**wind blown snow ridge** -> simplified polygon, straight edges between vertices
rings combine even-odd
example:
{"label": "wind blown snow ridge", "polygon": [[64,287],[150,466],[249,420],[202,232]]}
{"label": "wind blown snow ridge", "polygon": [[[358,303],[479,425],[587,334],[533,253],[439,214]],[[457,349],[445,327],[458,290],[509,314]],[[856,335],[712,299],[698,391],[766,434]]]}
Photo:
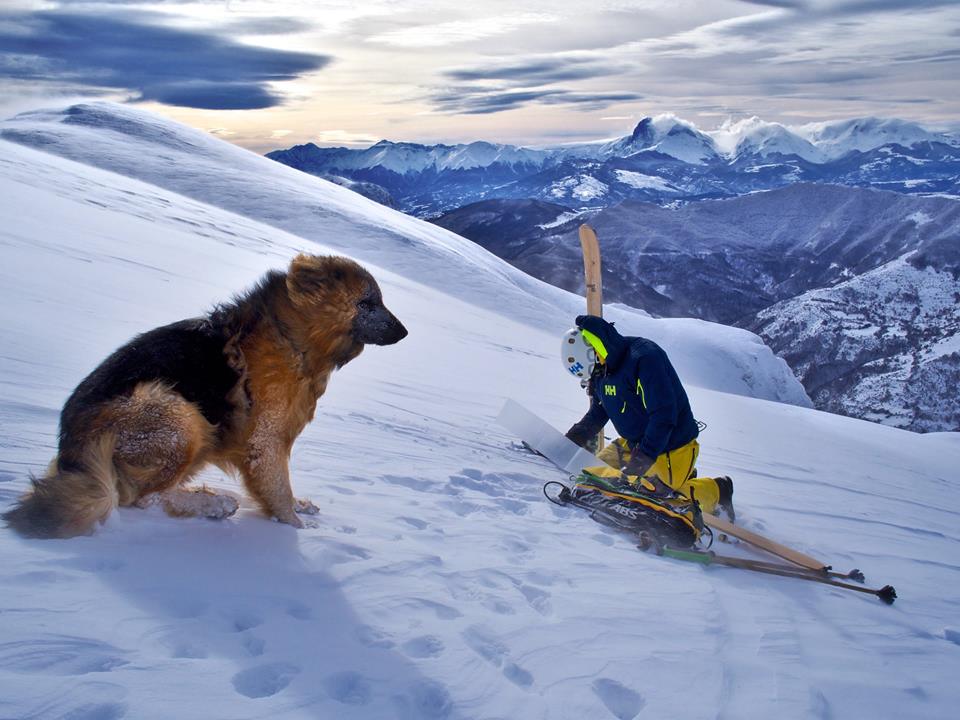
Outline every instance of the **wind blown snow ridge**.
{"label": "wind blown snow ridge", "polygon": [[[352,253],[368,264],[411,335],[395,347],[370,349],[336,375],[292,454],[293,489],[322,509],[315,525],[300,531],[268,521],[245,500],[237,516],[221,522],[169,518],[154,510],[121,509],[91,537],[27,542],[0,528],[0,716],[15,718],[95,718],[445,720],[484,718],[791,717],[949,717],[958,704],[957,493],[947,492],[960,462],[960,444],[952,433],[922,436],[790,405],[690,387],[693,409],[706,422],[700,471],[734,475],[741,521],[846,569],[857,563],[874,583],[895,583],[902,597],[895,607],[797,580],[704,569],[637,552],[632,540],[542,499],[542,483],[563,478],[543,460],[520,451],[492,419],[510,396],[564,428],[586,410],[583,392],[559,367],[557,334],[581,300],[531,281],[456,239],[331,186],[156,120],[154,140],[144,141],[136,128],[153,116],[133,112],[116,119],[130,131],[48,122],[21,135],[55,153],[143,175],[147,182],[8,142],[0,142],[0,209],[13,221],[0,224],[0,384],[0,501],[5,507],[28,486],[27,470],[41,471],[55,451],[57,414],[69,390],[108,352],[140,330],[202,312],[301,250]],[[773,389],[777,375],[756,336],[697,321],[654,322],[622,309],[624,329],[653,330],[698,382]],[[236,483],[213,472],[200,480],[242,495]],[[278,228],[298,223],[326,244]],[[203,197],[244,210],[245,216],[216,207]]]}

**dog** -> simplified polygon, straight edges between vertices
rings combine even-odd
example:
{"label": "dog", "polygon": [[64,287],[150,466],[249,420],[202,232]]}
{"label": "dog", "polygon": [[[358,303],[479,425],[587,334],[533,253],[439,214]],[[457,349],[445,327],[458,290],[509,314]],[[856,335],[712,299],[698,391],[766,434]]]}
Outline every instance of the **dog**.
{"label": "dog", "polygon": [[157,498],[169,514],[227,517],[239,507],[234,497],[181,486],[208,463],[240,476],[246,489],[267,515],[298,528],[304,526],[297,513],[318,511],[311,503],[294,498],[287,467],[292,445],[311,418],[333,372],[359,356],[365,344],[391,345],[407,336],[407,328],[384,306],[381,291],[373,276],[357,263],[341,256],[299,256],[293,259],[287,272],[269,271],[253,289],[200,318],[181,321],[146,332],[114,352],[80,383],[66,402],[61,414],[58,453],[43,478],[32,478],[32,487],[3,517],[11,528],[27,537],[62,538],[91,533],[117,506],[145,505]]}

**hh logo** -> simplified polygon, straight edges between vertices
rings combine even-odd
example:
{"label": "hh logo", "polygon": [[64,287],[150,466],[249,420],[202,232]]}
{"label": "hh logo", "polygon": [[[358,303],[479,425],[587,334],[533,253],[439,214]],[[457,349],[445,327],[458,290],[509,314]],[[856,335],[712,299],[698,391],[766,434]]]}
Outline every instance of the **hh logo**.
{"label": "hh logo", "polygon": [[616,385],[605,385],[604,389],[606,395],[611,396],[616,396]]}
{"label": "hh logo", "polygon": [[583,371],[584,368],[581,363],[577,362],[577,363],[569,368],[570,372],[575,375],[576,375]]}

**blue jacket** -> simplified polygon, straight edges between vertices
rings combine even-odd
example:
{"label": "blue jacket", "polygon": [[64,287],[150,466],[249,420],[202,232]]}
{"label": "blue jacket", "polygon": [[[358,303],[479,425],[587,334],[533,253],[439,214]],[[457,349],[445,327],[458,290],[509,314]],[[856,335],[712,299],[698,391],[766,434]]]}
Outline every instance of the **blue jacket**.
{"label": "blue jacket", "polygon": [[591,409],[566,435],[581,445],[599,432],[609,419],[620,435],[633,447],[652,458],[685,445],[698,436],[699,431],[683,387],[665,352],[655,343],[642,337],[623,337],[610,322],[594,316],[577,317],[578,327],[589,331],[600,339],[607,351],[606,362],[598,368],[591,381]]}

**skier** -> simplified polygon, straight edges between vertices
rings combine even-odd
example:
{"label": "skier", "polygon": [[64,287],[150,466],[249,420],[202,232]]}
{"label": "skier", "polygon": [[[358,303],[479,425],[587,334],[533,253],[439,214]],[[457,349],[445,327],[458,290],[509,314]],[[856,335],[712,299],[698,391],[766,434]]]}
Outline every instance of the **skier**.
{"label": "skier", "polygon": [[[733,484],[729,477],[708,478],[696,477],[696,462],[699,454],[698,425],[693,416],[686,393],[668,357],[660,346],[645,337],[623,337],[612,324],[596,316],[577,316],[576,325],[585,341],[595,352],[596,362],[593,368],[587,368],[591,405],[585,416],[568,430],[566,436],[580,446],[587,447],[610,419],[621,437],[599,453],[599,458],[651,492],[658,492],[658,481],[684,496],[696,500],[704,512],[713,513],[719,506],[733,522],[735,516],[732,502]],[[617,473],[609,468],[589,468],[594,474],[609,475]]]}

